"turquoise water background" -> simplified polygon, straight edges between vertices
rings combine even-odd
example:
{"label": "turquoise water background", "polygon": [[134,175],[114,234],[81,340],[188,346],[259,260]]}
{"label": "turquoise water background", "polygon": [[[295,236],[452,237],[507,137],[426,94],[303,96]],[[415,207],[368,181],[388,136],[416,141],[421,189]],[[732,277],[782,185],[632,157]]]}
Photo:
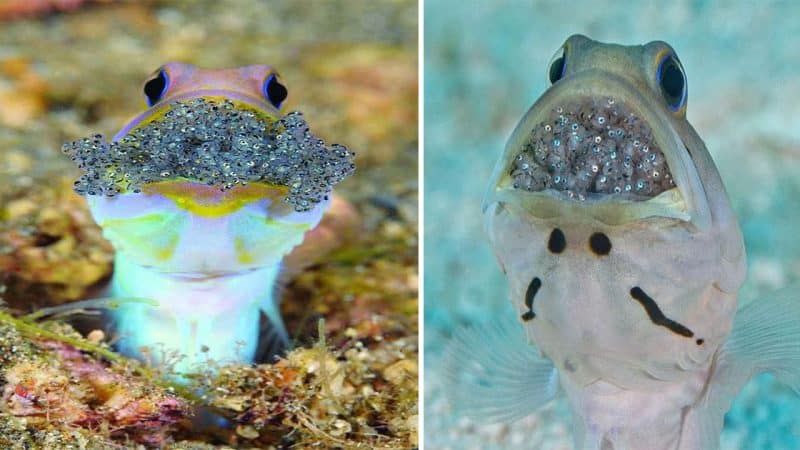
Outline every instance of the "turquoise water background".
{"label": "turquoise water background", "polygon": [[[800,2],[711,2],[693,1],[613,3],[609,2],[490,1],[425,0],[425,282],[425,448],[520,448],[571,449],[569,416],[561,399],[538,415],[511,425],[484,425],[456,417],[442,396],[439,361],[452,327],[485,320],[510,310],[505,279],[498,269],[482,229],[480,204],[491,170],[516,122],[546,87],[545,72],[551,57],[569,35],[579,32],[597,40],[637,45],[653,40],[665,40],[675,48],[685,68],[689,86],[688,117],[706,143],[720,170],[744,232],[748,256],[748,278],[739,296],[742,305],[800,278],[800,83]],[[722,449],[800,449],[800,397],[763,375],[747,385],[727,414]]]}

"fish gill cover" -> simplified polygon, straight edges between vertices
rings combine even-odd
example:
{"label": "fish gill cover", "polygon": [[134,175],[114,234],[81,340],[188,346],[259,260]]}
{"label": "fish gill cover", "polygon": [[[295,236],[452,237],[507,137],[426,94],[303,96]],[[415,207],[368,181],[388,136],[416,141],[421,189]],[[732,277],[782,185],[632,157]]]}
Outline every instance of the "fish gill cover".
{"label": "fish gill cover", "polygon": [[81,195],[105,195],[111,197],[124,192],[141,193],[142,186],[154,182],[181,179],[218,186],[224,191],[252,181],[287,186],[289,191],[285,201],[300,212],[309,210],[329,196],[333,186],[354,173],[354,153],[336,143],[327,148],[324,141],[313,135],[300,112],[292,112],[275,121],[265,120],[255,110],[243,109],[226,100],[220,102],[200,98],[174,102],[164,116],[135,129],[115,142],[107,142],[101,134],[64,144],[62,149],[84,172],[75,183],[74,190]]}
{"label": "fish gill cover", "polygon": [[611,97],[602,100],[592,99],[571,102],[553,109],[548,117],[530,132],[530,136],[521,152],[515,158],[511,171],[515,188],[533,191],[548,189],[563,191],[571,198],[585,200],[587,196],[614,195],[631,200],[646,200],[674,187],[674,182],[663,153],[654,139],[649,125]]}

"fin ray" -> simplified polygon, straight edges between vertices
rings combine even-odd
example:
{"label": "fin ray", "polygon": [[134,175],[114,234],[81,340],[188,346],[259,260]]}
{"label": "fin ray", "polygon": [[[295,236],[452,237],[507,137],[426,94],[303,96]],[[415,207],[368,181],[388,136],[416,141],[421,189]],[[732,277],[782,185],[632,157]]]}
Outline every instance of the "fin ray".
{"label": "fin ray", "polygon": [[767,372],[774,374],[777,379],[800,395],[800,299],[797,294],[800,290],[800,282],[771,294],[769,298],[755,300],[737,311],[731,335],[719,351],[707,391],[697,408],[699,448],[715,449],[719,447],[719,437],[722,430],[724,417],[734,399],[753,376]]}
{"label": "fin ray", "polygon": [[460,328],[455,333],[445,352],[444,374],[448,384],[447,392],[448,398],[459,413],[479,419],[484,422],[509,423],[530,415],[554,398],[558,392],[558,379],[556,370],[550,360],[539,356],[537,348],[528,343],[520,324],[506,320],[499,320],[492,323]]}

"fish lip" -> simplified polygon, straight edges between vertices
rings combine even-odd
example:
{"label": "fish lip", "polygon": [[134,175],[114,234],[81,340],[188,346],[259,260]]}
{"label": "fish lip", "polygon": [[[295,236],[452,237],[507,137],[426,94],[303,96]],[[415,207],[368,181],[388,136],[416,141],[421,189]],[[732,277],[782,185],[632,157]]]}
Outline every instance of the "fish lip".
{"label": "fish lip", "polygon": [[[572,213],[591,216],[605,222],[622,222],[654,216],[672,218],[690,222],[702,230],[711,227],[711,216],[707,197],[697,170],[684,142],[673,123],[674,117],[645,86],[640,88],[620,76],[598,69],[590,69],[569,76],[552,85],[529,109],[514,129],[494,169],[482,206],[485,215],[497,203],[517,204],[534,217],[540,216],[542,206],[570,203],[569,207],[558,209],[565,214]],[[533,192],[514,188],[510,174],[514,157],[522,151],[532,129],[557,105],[586,98],[612,98],[625,104],[625,108],[637,115],[651,127],[654,137],[659,144],[675,181],[676,187],[650,200],[637,202],[614,199],[596,201],[564,202],[564,197],[552,190]],[[679,194],[682,202],[661,196],[672,191]],[[552,216],[552,206],[548,214]]]}
{"label": "fish lip", "polygon": [[196,282],[201,283],[201,282],[217,280],[234,277],[257,270],[257,268],[250,268],[239,271],[224,271],[202,272],[169,271],[158,270],[160,274],[169,276],[176,279],[187,282]]}
{"label": "fish lip", "polygon": [[154,265],[140,265],[144,269],[151,271],[160,275],[172,278],[173,280],[188,283],[195,283],[202,284],[208,282],[222,281],[235,278],[255,271],[261,269],[261,267],[254,267],[244,268],[240,270],[221,270],[199,271],[165,270]]}

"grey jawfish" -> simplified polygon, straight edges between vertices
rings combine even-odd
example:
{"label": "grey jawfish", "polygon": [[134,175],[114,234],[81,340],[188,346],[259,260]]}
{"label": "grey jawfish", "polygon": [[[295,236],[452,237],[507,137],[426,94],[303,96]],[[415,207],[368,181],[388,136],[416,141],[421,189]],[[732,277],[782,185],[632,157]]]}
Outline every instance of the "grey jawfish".
{"label": "grey jawfish", "polygon": [[770,370],[796,390],[800,387],[800,308],[788,291],[737,309],[737,292],[746,275],[746,256],[742,235],[719,174],[701,138],[686,119],[688,91],[685,73],[676,51],[660,40],[641,46],[606,45],[575,34],[558,50],[547,71],[551,85],[519,122],[495,168],[483,206],[485,226],[498,261],[509,282],[511,299],[524,332],[512,321],[457,332],[448,353],[448,372],[453,381],[452,398],[466,413],[485,420],[512,421],[530,414],[563,391],[573,414],[576,449],[688,450],[717,448],[724,415],[739,390],[753,374]]}

